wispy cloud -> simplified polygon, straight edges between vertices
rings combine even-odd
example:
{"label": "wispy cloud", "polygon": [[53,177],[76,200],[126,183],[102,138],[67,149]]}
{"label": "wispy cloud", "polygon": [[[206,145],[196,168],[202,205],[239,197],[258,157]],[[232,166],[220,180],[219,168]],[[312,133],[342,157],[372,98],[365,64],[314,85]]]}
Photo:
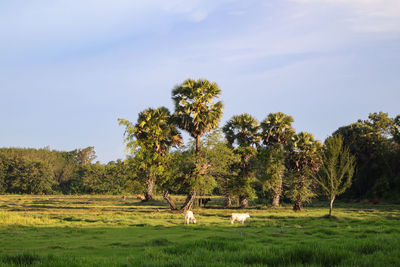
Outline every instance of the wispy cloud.
{"label": "wispy cloud", "polygon": [[340,13],[341,18],[346,22],[347,22],[351,29],[355,31],[365,32],[400,33],[400,1],[396,0],[290,0],[296,2],[304,7],[313,9],[317,11],[328,8],[335,10]]}
{"label": "wispy cloud", "polygon": [[52,48],[72,50],[77,47],[96,45],[126,38],[131,39],[139,35],[154,33],[167,34],[176,23],[189,22],[201,22],[224,1],[205,1],[193,0],[189,1],[175,0],[164,1],[160,0],[133,1],[125,0],[108,1],[104,0],[72,1],[46,1],[42,0],[32,2],[20,1],[10,1],[6,0],[0,2],[0,54],[2,50],[5,55],[9,55],[16,51],[15,56],[24,53],[46,49],[51,52]]}

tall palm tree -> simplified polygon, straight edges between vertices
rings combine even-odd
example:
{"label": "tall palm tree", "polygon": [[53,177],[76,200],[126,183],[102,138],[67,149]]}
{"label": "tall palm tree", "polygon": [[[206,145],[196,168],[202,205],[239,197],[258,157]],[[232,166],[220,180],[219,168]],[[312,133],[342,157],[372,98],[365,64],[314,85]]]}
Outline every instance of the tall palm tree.
{"label": "tall palm tree", "polygon": [[[288,144],[295,132],[292,126],[293,121],[294,121],[292,117],[281,112],[275,113],[270,113],[266,118],[261,124],[262,129],[261,134],[262,141],[265,147],[273,153],[277,155],[284,154],[284,146]],[[272,206],[279,206],[281,195],[282,197],[282,188],[284,171],[285,169],[279,166],[284,166],[284,158],[280,157],[276,157],[281,159],[282,162],[274,160],[275,167],[269,169],[270,175],[274,181],[269,181],[272,186],[271,190],[272,194]],[[279,172],[277,173],[270,173],[273,172]]]}
{"label": "tall palm tree", "polygon": [[236,146],[242,147],[257,146],[259,143],[259,138],[258,131],[260,128],[258,121],[250,115],[246,113],[240,115],[234,116],[227,122],[223,128],[223,131],[228,142],[231,147]]}
{"label": "tall palm tree", "polygon": [[[175,87],[172,92],[172,96],[175,106],[174,120],[178,127],[186,131],[196,140],[195,147],[197,157],[199,160],[200,154],[200,139],[202,135],[209,132],[218,127],[220,120],[222,116],[223,104],[221,101],[215,102],[217,98],[219,98],[221,91],[217,84],[204,79],[200,79],[196,80],[192,79],[187,79],[181,84]],[[192,190],[189,194],[182,208],[185,210],[190,209],[193,204],[196,194],[195,190]],[[200,169],[205,169],[201,166],[196,167]]]}
{"label": "tall palm tree", "polygon": [[[240,155],[241,161],[239,165],[239,169],[238,176],[236,180],[236,191],[239,196],[239,200],[241,208],[246,208],[248,205],[248,199],[253,190],[250,185],[252,174],[250,163],[251,158],[255,155],[255,150],[254,146],[258,146],[259,142],[259,138],[258,131],[260,127],[258,121],[250,115],[246,113],[237,116],[233,116],[223,127],[223,131],[230,147],[234,148],[235,152]],[[226,195],[227,199],[232,196]]]}
{"label": "tall palm tree", "polygon": [[295,131],[292,126],[293,121],[293,117],[285,114],[281,112],[275,113],[270,113],[265,120],[261,122],[262,134],[262,140],[264,145],[267,146],[278,144],[285,145],[289,142],[290,138],[294,135]]}
{"label": "tall palm tree", "polygon": [[312,181],[311,177],[317,172],[321,164],[321,153],[322,145],[320,141],[314,139],[312,134],[306,132],[302,132],[293,136],[289,144],[290,148],[289,156],[287,161],[289,176],[288,182],[289,186],[288,195],[294,203],[293,211],[302,211],[302,203],[309,200],[314,194],[311,188]]}
{"label": "tall palm tree", "polygon": [[159,155],[163,155],[168,152],[169,148],[173,146],[182,146],[182,138],[176,127],[172,122],[172,118],[169,110],[165,107],[155,108],[149,108],[144,111],[139,113],[137,122],[134,128],[134,134],[137,140],[140,140],[141,144],[149,148],[157,154]]}
{"label": "tall palm tree", "polygon": [[178,127],[188,132],[196,141],[196,153],[200,153],[200,137],[204,134],[218,127],[222,115],[223,103],[220,101],[214,103],[215,99],[219,98],[221,91],[217,84],[204,79],[195,80],[191,79],[187,79],[182,84],[175,87],[172,92],[172,96],[175,106],[175,113],[174,115],[175,121]]}
{"label": "tall palm tree", "polygon": [[158,108],[149,108],[139,113],[137,123],[134,125],[126,119],[119,119],[120,125],[125,125],[126,127],[125,133],[127,146],[133,154],[140,158],[140,173],[143,173],[143,177],[146,182],[147,190],[145,194],[145,201],[148,201],[152,199],[155,182],[161,175],[159,166],[162,165],[166,155],[172,146],[180,146],[182,143],[182,139],[180,134],[173,123],[171,115],[168,109],[164,107]]}

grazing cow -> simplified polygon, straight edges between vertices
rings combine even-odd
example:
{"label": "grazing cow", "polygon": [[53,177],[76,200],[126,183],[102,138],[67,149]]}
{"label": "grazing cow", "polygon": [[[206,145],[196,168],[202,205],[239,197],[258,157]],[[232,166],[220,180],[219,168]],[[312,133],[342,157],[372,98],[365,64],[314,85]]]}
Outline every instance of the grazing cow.
{"label": "grazing cow", "polygon": [[232,213],[231,218],[231,222],[230,222],[232,226],[234,223],[234,221],[239,221],[242,225],[246,219],[250,217],[249,213]]}
{"label": "grazing cow", "polygon": [[193,214],[193,212],[188,210],[189,211],[185,211],[185,224],[189,224],[190,222],[190,221],[194,224],[196,224],[196,220]]}

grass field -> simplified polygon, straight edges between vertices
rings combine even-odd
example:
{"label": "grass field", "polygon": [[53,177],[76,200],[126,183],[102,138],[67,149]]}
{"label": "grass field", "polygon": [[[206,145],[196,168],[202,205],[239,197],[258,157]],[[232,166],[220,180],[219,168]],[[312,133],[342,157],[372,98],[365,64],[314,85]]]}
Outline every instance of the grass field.
{"label": "grass field", "polygon": [[[333,212],[334,218],[323,217],[328,213],[327,203],[320,203],[307,207],[300,213],[294,213],[289,206],[274,208],[263,206],[256,206],[242,212],[250,212],[251,218],[243,225],[229,225],[230,214],[239,210],[220,208],[221,199],[216,198],[211,201],[209,208],[193,208],[198,225],[183,225],[183,214],[170,213],[166,203],[160,199],[144,204],[130,196],[124,201],[118,196],[56,196],[2,195],[0,199],[0,266],[238,266],[242,265],[299,266],[400,266],[400,205],[385,205],[337,204]],[[184,199],[179,197],[178,202]]]}

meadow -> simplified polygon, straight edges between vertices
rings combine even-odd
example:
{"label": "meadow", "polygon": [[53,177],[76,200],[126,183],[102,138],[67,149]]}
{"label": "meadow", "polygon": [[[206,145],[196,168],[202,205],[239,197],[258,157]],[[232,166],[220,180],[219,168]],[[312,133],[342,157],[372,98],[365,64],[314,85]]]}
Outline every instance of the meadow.
{"label": "meadow", "polygon": [[[184,225],[183,213],[171,213],[166,203],[160,197],[149,203],[142,203],[133,196],[128,196],[125,201],[119,196],[87,195],[66,196],[2,195],[0,199],[0,266],[240,266],[244,265],[265,266],[400,266],[400,205],[384,204],[336,203],[333,213],[334,217],[327,218],[328,204],[321,202],[306,206],[303,212],[294,213],[290,204],[275,208],[259,204],[245,210],[221,208],[222,199],[215,197],[206,208],[196,207],[193,210],[198,223],[194,225]],[[230,226],[230,216],[231,212],[249,212],[251,217],[243,225],[237,224]],[[184,198],[174,196],[178,203],[183,202]]]}

